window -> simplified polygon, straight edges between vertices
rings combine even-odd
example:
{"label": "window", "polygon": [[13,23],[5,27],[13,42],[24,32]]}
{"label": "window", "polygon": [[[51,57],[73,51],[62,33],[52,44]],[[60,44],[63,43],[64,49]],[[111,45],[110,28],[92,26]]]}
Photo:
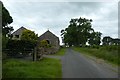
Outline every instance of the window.
{"label": "window", "polygon": [[16,38],[19,38],[19,35],[15,35]]}
{"label": "window", "polygon": [[50,41],[48,40],[46,40],[49,45],[50,43]]}

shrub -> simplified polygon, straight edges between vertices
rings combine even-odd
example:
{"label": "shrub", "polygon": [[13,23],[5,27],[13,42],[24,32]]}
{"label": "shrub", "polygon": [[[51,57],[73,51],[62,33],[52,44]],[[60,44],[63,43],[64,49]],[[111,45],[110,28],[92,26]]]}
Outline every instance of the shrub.
{"label": "shrub", "polygon": [[6,49],[9,51],[5,51],[10,55],[15,55],[21,53],[23,53],[25,55],[29,53],[33,48],[34,50],[34,48],[36,45],[36,43],[34,42],[23,40],[9,40],[6,46]]}

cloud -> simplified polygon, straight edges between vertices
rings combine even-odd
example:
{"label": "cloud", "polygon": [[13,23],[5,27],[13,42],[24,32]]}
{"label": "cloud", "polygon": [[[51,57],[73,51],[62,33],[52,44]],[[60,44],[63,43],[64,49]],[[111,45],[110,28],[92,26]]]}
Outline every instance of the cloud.
{"label": "cloud", "polygon": [[[18,1],[14,0],[4,0],[3,2],[5,6],[9,11],[11,15],[12,16],[14,21],[11,25],[13,26],[15,30],[22,26],[26,26],[25,27],[34,31],[40,35],[45,32],[49,27],[49,30],[53,32],[55,34],[60,37],[60,33],[61,29],[65,29],[69,24],[69,22],[71,18],[79,18],[80,16],[83,17],[90,19],[93,19],[92,25],[93,23],[93,28],[97,31],[99,31],[103,33],[102,37],[106,36],[110,35],[108,36],[114,37],[118,37],[118,24],[117,26],[118,20],[117,21],[118,15],[118,7],[117,2],[112,3],[110,2],[67,2],[67,0],[64,2],[41,2],[37,0],[32,1],[30,0],[26,1],[22,0]],[[60,40],[61,42],[61,39]]]}

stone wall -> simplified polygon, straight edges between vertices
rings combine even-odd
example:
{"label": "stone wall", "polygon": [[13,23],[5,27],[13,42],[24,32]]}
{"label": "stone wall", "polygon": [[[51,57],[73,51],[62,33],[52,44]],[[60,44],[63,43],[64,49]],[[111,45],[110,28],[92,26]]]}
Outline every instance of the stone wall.
{"label": "stone wall", "polygon": [[[54,46],[52,48],[47,49],[49,53],[52,53],[52,51],[55,52],[59,50],[60,47],[60,45],[59,45],[59,38],[52,33],[49,30],[39,37],[39,41],[42,41],[42,40],[48,40],[49,41],[49,43],[51,46]],[[51,51],[51,50],[53,50]]]}

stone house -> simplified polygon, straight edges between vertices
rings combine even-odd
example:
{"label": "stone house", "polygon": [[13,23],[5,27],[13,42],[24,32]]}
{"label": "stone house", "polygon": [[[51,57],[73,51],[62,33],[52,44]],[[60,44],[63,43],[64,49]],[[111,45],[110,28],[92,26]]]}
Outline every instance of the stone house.
{"label": "stone house", "polygon": [[60,42],[58,37],[54,34],[48,30],[49,31],[47,31],[41,35],[38,39],[38,41],[46,40],[48,43],[49,44],[53,47],[50,48],[46,48],[46,54],[50,54],[55,53],[59,50],[60,46]]}
{"label": "stone house", "polygon": [[18,29],[14,32],[11,34],[13,35],[12,39],[16,40],[20,40],[22,33],[24,30],[28,30],[26,28],[22,27]]}
{"label": "stone house", "polygon": [[[41,40],[45,40],[49,43],[47,44],[50,44],[52,47],[45,49],[46,51],[45,50],[46,54],[48,54],[55,53],[59,50],[60,46],[59,38],[54,34],[48,30],[49,31],[47,31],[40,36],[38,38],[38,42],[43,41]],[[13,35],[12,39],[15,40],[20,40],[21,38],[22,32],[25,30],[29,30],[23,27],[22,27],[20,28],[11,34]]]}

